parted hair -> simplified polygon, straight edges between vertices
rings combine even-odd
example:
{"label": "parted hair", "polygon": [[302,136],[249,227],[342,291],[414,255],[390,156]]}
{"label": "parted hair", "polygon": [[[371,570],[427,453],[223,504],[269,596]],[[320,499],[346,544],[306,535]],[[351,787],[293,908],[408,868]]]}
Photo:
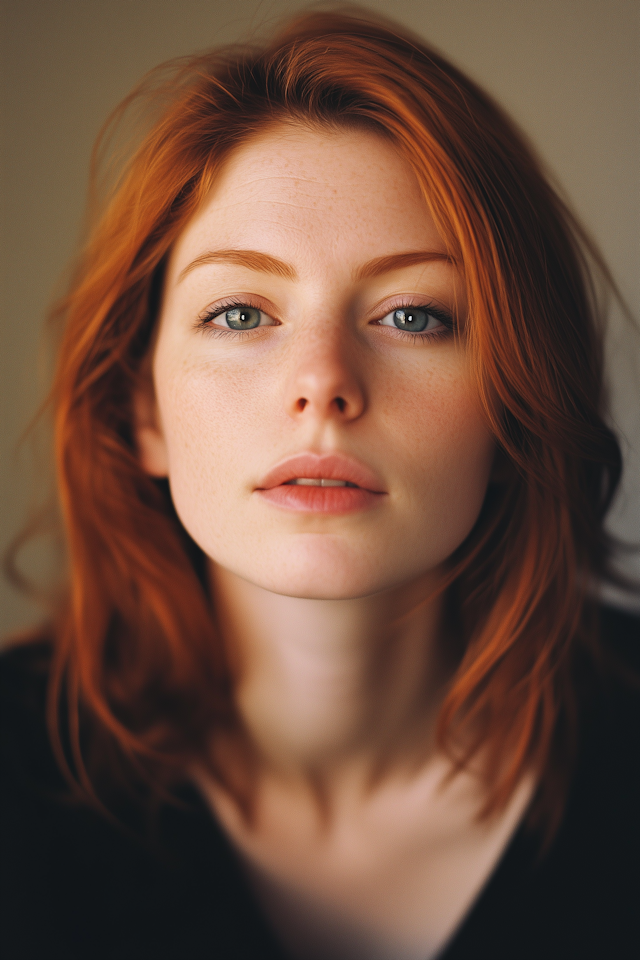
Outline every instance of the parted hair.
{"label": "parted hair", "polygon": [[[113,116],[94,154],[99,161],[111,132],[133,109],[148,128],[114,175],[97,208],[66,294],[54,310],[63,330],[53,391],[57,479],[69,558],[68,590],[54,618],[48,719],[58,759],[88,797],[101,777],[143,777],[147,785],[165,787],[206,754],[206,742],[216,725],[234,724],[232,685],[199,557],[172,509],[168,486],[144,474],[135,445],[133,402],[152,345],[164,265],[173,243],[208,194],[231,152],[273,123],[290,122],[320,126],[365,126],[389,140],[413,168],[435,223],[466,284],[469,312],[464,335],[481,408],[496,441],[500,461],[474,529],[449,562],[446,597],[459,657],[439,715],[439,741],[461,766],[482,751],[487,789],[486,815],[504,806],[527,768],[540,775],[536,810],[547,825],[558,820],[576,732],[575,662],[598,642],[591,598],[595,584],[608,574],[611,549],[602,525],[622,470],[618,443],[604,421],[601,327],[592,273],[599,256],[546,178],[526,139],[488,96],[439,54],[395,25],[356,10],[348,13],[311,11],[290,19],[263,45],[232,46],[173,61],[149,74]],[[85,729],[91,730],[89,754],[85,749]],[[66,748],[60,744],[63,712]]]}

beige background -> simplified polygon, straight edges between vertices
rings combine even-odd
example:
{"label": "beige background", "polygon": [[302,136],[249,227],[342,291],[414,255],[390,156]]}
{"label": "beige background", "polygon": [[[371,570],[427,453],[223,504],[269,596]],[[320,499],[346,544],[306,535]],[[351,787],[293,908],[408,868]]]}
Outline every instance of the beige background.
{"label": "beige background", "polygon": [[[29,444],[16,451],[19,436],[44,394],[48,373],[42,333],[45,307],[73,250],[80,223],[91,144],[107,114],[146,70],[163,60],[221,42],[259,35],[267,23],[306,4],[285,0],[4,0],[2,7],[2,303],[0,315],[0,546],[3,550],[43,491],[47,454],[35,461]],[[363,5],[387,13],[420,33],[495,95],[527,131],[567,197],[599,243],[636,318],[640,309],[640,2],[632,0],[371,0]],[[614,531],[640,542],[640,338],[614,312],[608,342],[613,418],[624,438],[628,475],[611,521]],[[0,633],[31,620],[38,611],[4,582],[0,587]],[[45,566],[43,548],[35,544],[25,554],[25,564],[37,571]],[[640,577],[638,554],[626,559],[625,568]]]}

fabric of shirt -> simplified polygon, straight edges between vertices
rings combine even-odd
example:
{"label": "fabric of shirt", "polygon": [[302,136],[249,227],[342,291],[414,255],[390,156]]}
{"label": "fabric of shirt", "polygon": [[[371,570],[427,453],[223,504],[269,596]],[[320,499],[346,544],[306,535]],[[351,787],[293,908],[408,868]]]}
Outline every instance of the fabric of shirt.
{"label": "fabric of shirt", "polygon": [[[195,789],[185,786],[175,803],[165,803],[155,812],[153,829],[134,832],[118,823],[71,799],[51,752],[44,717],[49,649],[43,644],[14,647],[0,656],[1,747],[0,956],[10,960],[287,960],[260,909],[234,849]],[[563,820],[548,851],[541,856],[539,837],[521,825],[457,932],[441,955],[441,960],[628,960],[640,958],[640,684],[613,669],[600,679],[596,693],[581,710],[579,751]],[[633,671],[640,662],[640,618],[606,608],[601,613],[605,642]]]}

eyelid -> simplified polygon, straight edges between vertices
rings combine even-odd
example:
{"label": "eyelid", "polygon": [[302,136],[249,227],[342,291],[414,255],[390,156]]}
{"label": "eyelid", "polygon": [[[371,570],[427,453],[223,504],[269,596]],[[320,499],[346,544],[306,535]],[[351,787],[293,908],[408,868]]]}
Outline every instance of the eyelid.
{"label": "eyelid", "polygon": [[[443,327],[451,332],[456,326],[456,320],[450,311],[439,304],[428,300],[422,300],[417,297],[401,296],[385,305],[384,312],[377,310],[375,316],[368,322],[373,325],[392,327],[392,324],[384,325],[380,322],[398,310],[421,309],[441,323]],[[412,335],[416,336],[425,335],[418,333]]]}
{"label": "eyelid", "polygon": [[227,330],[236,333],[241,332],[227,326],[219,325],[212,322],[229,310],[244,307],[259,311],[262,316],[268,318],[272,323],[259,324],[255,329],[280,325],[280,321],[269,312],[250,295],[239,295],[230,297],[214,303],[203,311],[198,320],[198,326],[203,328]]}
{"label": "eyelid", "polygon": [[[197,321],[197,326],[203,329],[226,331],[234,334],[251,332],[251,330],[239,331],[229,327],[213,323],[220,315],[233,308],[247,307],[258,311],[271,322],[262,324],[252,329],[256,330],[271,326],[281,326],[281,321],[273,315],[273,305],[269,304],[266,310],[262,298],[247,294],[241,294],[228,297],[212,304],[201,313]],[[439,304],[429,300],[425,301],[414,295],[399,295],[384,305],[384,312],[379,306],[367,323],[371,325],[383,326],[403,332],[392,324],[383,325],[381,321],[398,309],[422,309],[441,323],[443,328],[450,332],[456,328],[456,321],[449,310]],[[408,336],[425,338],[429,333],[416,332],[407,334]],[[436,335],[438,329],[430,333]]]}
{"label": "eyelid", "polygon": [[[398,329],[394,322],[385,323],[388,317],[392,317],[396,313],[403,309],[403,308],[395,308],[395,309],[385,314],[381,319],[377,321],[377,325]],[[415,310],[422,310],[429,317],[437,321],[439,325],[436,329],[446,328],[446,326],[440,318],[436,316],[433,312],[425,310],[424,308],[413,308]],[[422,331],[412,331],[415,333],[423,336],[427,333],[433,332],[435,331],[420,330]],[[408,313],[411,308],[404,308]]]}

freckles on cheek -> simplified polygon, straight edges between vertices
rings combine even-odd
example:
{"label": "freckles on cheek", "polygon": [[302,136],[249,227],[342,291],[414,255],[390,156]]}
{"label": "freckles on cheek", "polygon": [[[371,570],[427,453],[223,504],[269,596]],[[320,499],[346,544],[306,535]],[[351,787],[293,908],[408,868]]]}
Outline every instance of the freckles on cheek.
{"label": "freckles on cheek", "polygon": [[460,485],[468,475],[481,478],[488,472],[493,456],[493,439],[483,418],[471,387],[464,375],[442,371],[429,371],[420,376],[398,378],[386,403],[390,438],[400,462],[404,461],[412,474],[423,483]]}
{"label": "freckles on cheek", "polygon": [[205,378],[190,377],[177,379],[167,399],[168,413],[165,420],[169,452],[170,470],[174,476],[188,470],[194,479],[198,477],[203,480],[210,470],[215,452],[219,447],[226,420],[225,411],[214,383]]}
{"label": "freckles on cheek", "polygon": [[494,442],[467,379],[441,370],[432,372],[420,382],[397,384],[394,400],[395,415],[385,433],[389,442],[388,460],[397,471],[398,508],[408,522],[409,540],[414,536],[418,555],[422,550],[429,563],[440,563],[457,549],[473,528],[484,501],[493,458]]}
{"label": "freckles on cheek", "polygon": [[448,427],[450,421],[456,417],[452,406],[459,405],[460,399],[448,378],[431,370],[418,370],[409,375],[401,369],[396,376],[386,383],[380,398],[380,409],[399,443],[411,450],[416,442],[420,444],[428,442],[430,436],[439,434]]}
{"label": "freckles on cheek", "polygon": [[169,383],[162,406],[162,417],[168,444],[171,482],[211,492],[212,483],[217,486],[217,479],[239,477],[244,457],[243,453],[259,425],[261,411],[264,405],[256,394],[256,379],[244,371],[220,370],[218,365],[204,364],[196,366],[190,365],[176,372]]}

